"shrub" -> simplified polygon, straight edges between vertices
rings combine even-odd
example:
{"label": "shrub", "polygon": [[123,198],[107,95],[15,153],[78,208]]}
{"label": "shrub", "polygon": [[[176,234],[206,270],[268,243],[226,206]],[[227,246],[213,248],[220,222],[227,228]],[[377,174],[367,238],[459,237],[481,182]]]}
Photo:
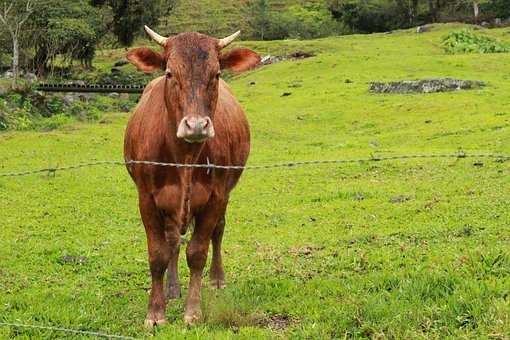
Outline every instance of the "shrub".
{"label": "shrub", "polygon": [[442,45],[446,52],[450,54],[469,53],[501,53],[510,52],[510,45],[502,42],[494,38],[478,34],[468,30],[452,31],[446,36],[442,38]]}
{"label": "shrub", "polygon": [[290,7],[285,11],[277,15],[273,19],[273,24],[278,25],[281,31],[284,32],[287,38],[308,39],[323,37],[333,34],[337,25],[337,24],[327,10],[320,8],[306,8],[299,5],[295,5]]}
{"label": "shrub", "polygon": [[337,33],[339,33],[340,24],[335,21],[329,11],[323,6],[318,5],[312,6],[308,6],[294,5],[287,8],[283,11],[273,11],[270,6],[268,0],[256,0],[249,3],[247,15],[254,34],[254,39],[271,40],[291,38],[302,39],[310,39],[322,37]]}
{"label": "shrub", "polygon": [[18,93],[12,92],[0,97],[0,130],[51,130],[73,121],[96,121],[100,119],[104,111],[117,111],[121,110],[119,101],[103,96],[98,95],[87,100],[86,102],[77,100],[69,104],[65,105],[62,95],[43,95],[35,91]]}
{"label": "shrub", "polygon": [[406,17],[396,2],[357,0],[329,0],[329,9],[335,19],[348,27],[350,33],[368,33],[388,31],[404,27],[409,27],[410,23],[409,18]]}

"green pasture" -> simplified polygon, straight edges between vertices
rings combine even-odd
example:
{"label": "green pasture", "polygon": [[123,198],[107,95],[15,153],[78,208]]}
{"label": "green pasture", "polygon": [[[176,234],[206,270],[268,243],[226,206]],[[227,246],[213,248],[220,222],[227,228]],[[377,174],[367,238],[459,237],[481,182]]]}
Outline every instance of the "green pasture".
{"label": "green pasture", "polygon": [[[510,329],[510,162],[481,159],[433,159],[320,166],[246,172],[231,197],[224,243],[227,288],[219,292],[203,288],[204,321],[191,329],[182,322],[183,299],[169,302],[167,313],[169,324],[147,333],[143,327],[150,283],[144,231],[138,214],[136,191],[124,168],[116,165],[18,178],[0,178],[0,321],[100,331],[136,337],[203,339],[342,338],[509,339]],[[410,29],[389,34],[358,35],[309,41],[241,42],[237,46],[249,46],[264,54],[283,54],[299,50],[316,52],[315,58],[269,65],[230,80],[231,86],[248,114],[252,132],[251,165],[298,160],[359,158],[372,155],[429,154],[459,151],[510,153],[510,54],[486,54],[446,55],[440,47],[441,37],[457,25],[443,25],[421,35]],[[0,134],[0,173],[99,160],[120,160],[127,115],[109,111],[99,123],[74,123],[50,132],[10,132]],[[368,82],[447,77],[485,81],[489,86],[480,90],[422,95],[377,95],[368,93]],[[0,338],[30,339],[72,337],[58,332],[0,327]],[[96,66],[105,68],[126,53],[120,50],[100,52]],[[509,42],[509,28],[485,32]],[[185,288],[189,272],[181,252],[180,275]]]}

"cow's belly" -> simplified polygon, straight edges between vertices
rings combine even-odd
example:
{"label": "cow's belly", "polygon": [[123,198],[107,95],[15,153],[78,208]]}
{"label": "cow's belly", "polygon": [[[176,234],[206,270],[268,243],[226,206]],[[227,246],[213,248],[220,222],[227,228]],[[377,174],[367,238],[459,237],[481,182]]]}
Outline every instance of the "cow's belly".
{"label": "cow's belly", "polygon": [[[181,185],[175,184],[167,185],[161,188],[154,193],[154,198],[157,208],[164,211],[168,216],[173,217],[180,216],[183,209],[185,209],[186,204],[184,196],[185,194],[184,189]],[[196,211],[204,207],[208,202],[211,195],[211,191],[209,187],[200,182],[195,182],[193,186],[191,194],[191,211],[192,215]]]}

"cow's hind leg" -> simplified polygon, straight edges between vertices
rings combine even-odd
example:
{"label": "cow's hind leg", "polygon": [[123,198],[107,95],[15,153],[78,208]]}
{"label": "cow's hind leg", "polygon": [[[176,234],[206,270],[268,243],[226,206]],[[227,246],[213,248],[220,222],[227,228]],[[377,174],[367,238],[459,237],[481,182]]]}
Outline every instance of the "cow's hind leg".
{"label": "cow's hind leg", "polygon": [[220,219],[213,232],[212,237],[212,259],[210,271],[209,276],[210,282],[210,286],[213,288],[222,289],[226,287],[225,282],[225,277],[222,259],[221,248],[222,240],[224,231],[225,223],[225,216],[223,215]]}
{"label": "cow's hind leg", "polygon": [[147,315],[145,322],[146,327],[151,328],[156,325],[162,324],[166,322],[165,313],[166,303],[163,288],[163,277],[169,261],[170,255],[170,251],[166,238],[163,218],[157,208],[151,195],[144,194],[140,194],[139,203],[141,216],[146,230],[149,260],[150,269],[152,280],[152,284]]}
{"label": "cow's hind leg", "polygon": [[192,237],[187,247],[186,253],[188,265],[190,269],[190,280],[184,316],[184,321],[188,324],[192,324],[201,319],[202,314],[200,305],[201,297],[201,286],[203,270],[205,266],[210,242],[213,232],[224,212],[224,204],[213,203],[207,206],[200,214],[196,216],[195,225]]}

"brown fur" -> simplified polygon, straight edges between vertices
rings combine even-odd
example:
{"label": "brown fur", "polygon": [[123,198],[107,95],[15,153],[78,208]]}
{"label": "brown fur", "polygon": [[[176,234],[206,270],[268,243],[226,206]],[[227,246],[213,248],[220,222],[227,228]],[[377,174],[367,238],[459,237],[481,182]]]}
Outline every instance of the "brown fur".
{"label": "brown fur", "polygon": [[128,61],[135,65],[144,72],[153,72],[163,68],[164,66],[164,59],[162,55],[147,48],[138,48],[128,52],[127,57]]}
{"label": "brown fur", "polygon": [[243,48],[239,48],[229,52],[222,54],[220,58],[220,63],[221,67],[226,69],[230,69],[235,72],[242,72],[250,69],[259,64],[261,60],[260,56],[256,53],[248,49]]}
{"label": "brown fur", "polygon": [[[129,60],[141,70],[166,69],[168,76],[155,79],[146,88],[135,111],[128,124],[125,136],[125,159],[183,163],[211,163],[225,165],[245,165],[250,149],[250,136],[248,122],[239,104],[226,84],[217,76],[221,65],[225,67],[243,64],[243,69],[251,67],[260,60],[251,55],[248,61],[243,61],[242,56],[234,54],[230,63],[226,56],[221,57],[218,40],[196,33],[184,33],[169,39],[165,48],[162,66],[157,53],[146,49],[137,49],[129,52]],[[177,267],[180,239],[180,234],[185,232],[189,222],[195,221],[193,234],[186,251],[188,265],[191,272],[190,284],[186,304],[185,319],[189,324],[200,318],[200,291],[201,279],[211,239],[213,243],[213,257],[210,274],[211,283],[220,288],[225,283],[221,256],[221,239],[223,234],[224,218],[230,193],[240,178],[242,170],[215,170],[133,165],[127,169],[138,188],[140,211],[147,234],[149,261],[152,278],[152,287],[146,323],[150,326],[164,322],[166,301],[163,292],[163,274],[168,267],[167,297],[176,297],[180,295]],[[202,143],[190,144],[176,137],[177,126],[184,116],[192,114],[211,117],[217,136]]]}

